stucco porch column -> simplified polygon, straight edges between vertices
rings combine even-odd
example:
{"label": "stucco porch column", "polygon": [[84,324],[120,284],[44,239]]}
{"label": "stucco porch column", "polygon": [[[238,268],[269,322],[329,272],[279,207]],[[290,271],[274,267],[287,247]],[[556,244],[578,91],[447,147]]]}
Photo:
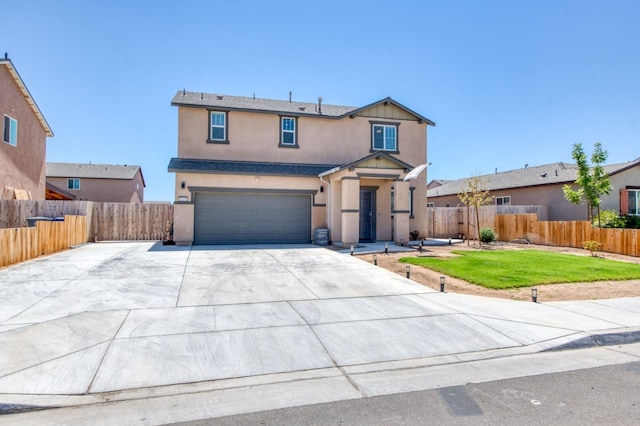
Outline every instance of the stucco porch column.
{"label": "stucco porch column", "polygon": [[395,190],[394,211],[394,237],[396,244],[400,244],[400,240],[404,240],[405,244],[409,242],[410,234],[410,182],[406,182],[401,180],[396,180],[394,183]]}
{"label": "stucco porch column", "polygon": [[344,177],[341,179],[342,187],[342,207],[341,211],[342,233],[341,239],[343,247],[347,247],[351,245],[357,246],[359,239],[359,214],[360,192],[360,182],[358,177]]}
{"label": "stucco porch column", "polygon": [[194,203],[182,203],[176,202],[174,205],[174,220],[173,239],[176,245],[190,245],[193,243],[194,235]]}

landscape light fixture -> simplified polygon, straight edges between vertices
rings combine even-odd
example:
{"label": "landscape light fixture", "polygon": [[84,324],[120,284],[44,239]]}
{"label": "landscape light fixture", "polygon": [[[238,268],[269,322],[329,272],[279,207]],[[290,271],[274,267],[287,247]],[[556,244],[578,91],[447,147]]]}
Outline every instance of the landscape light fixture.
{"label": "landscape light fixture", "polygon": [[534,288],[531,288],[532,302],[537,303],[538,303],[538,290],[536,287],[532,287]]}
{"label": "landscape light fixture", "polygon": [[423,251],[423,240],[421,240],[419,244],[419,252],[422,253]]}
{"label": "landscape light fixture", "polygon": [[374,265],[378,266],[377,265],[377,255],[374,254],[373,257],[373,259]]}
{"label": "landscape light fixture", "polygon": [[353,257],[354,251],[354,245],[351,245],[350,248],[350,253]]}
{"label": "landscape light fixture", "polygon": [[388,253],[389,244],[387,243],[385,243],[385,254],[389,254]]}
{"label": "landscape light fixture", "polygon": [[406,265],[405,269],[406,271],[406,278],[410,278],[410,265]]}
{"label": "landscape light fixture", "polygon": [[404,246],[404,241],[402,238],[400,241],[400,245],[403,246]]}
{"label": "landscape light fixture", "polygon": [[445,292],[445,276],[440,276],[440,292]]}

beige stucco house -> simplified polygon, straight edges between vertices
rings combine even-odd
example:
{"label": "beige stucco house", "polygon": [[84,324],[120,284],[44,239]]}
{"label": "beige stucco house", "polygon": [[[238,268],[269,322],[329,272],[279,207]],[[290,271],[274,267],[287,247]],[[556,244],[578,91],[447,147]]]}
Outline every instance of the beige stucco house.
{"label": "beige stucco house", "polygon": [[[48,162],[46,168],[47,193],[52,194],[51,199],[69,199],[105,202],[143,203],[145,183],[140,165],[117,165],[74,163],[60,163]],[[62,198],[66,196],[75,198]]]}
{"label": "beige stucco house", "polygon": [[414,180],[402,180],[409,171],[427,161],[427,126],[435,123],[388,97],[361,108],[323,104],[320,97],[317,103],[274,100],[179,91],[171,103],[178,108],[178,156],[171,159],[168,170],[175,174],[174,241],[182,244],[310,243],[316,229],[329,228],[329,240],[336,244],[347,246],[363,241],[409,241],[410,231],[419,230],[422,235],[426,235],[425,174]]}
{"label": "beige stucco house", "polygon": [[0,142],[0,199],[45,199],[45,182],[46,138],[53,137],[53,133],[43,115],[11,61],[5,55],[5,59],[0,59],[0,113],[2,132],[2,142]]}
{"label": "beige stucco house", "polygon": [[[480,176],[484,183],[484,189],[488,189],[495,205],[543,205],[548,207],[548,219],[554,221],[587,220],[587,206],[572,204],[564,198],[562,187],[566,184],[578,189],[574,182],[578,178],[577,165],[561,162],[519,169]],[[605,170],[609,177],[612,188],[611,193],[602,196],[601,210],[614,210],[624,215],[640,215],[640,158],[628,162],[606,165]],[[441,184],[437,181],[430,182],[427,194],[427,202],[430,207],[454,207],[462,205],[457,195],[467,187],[468,178],[445,182]]]}

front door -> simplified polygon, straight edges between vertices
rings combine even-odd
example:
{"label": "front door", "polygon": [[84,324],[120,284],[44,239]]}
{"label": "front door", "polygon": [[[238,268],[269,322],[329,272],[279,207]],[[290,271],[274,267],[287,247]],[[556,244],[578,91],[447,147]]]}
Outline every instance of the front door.
{"label": "front door", "polygon": [[370,190],[360,190],[359,227],[359,240],[365,242],[370,242],[374,240],[374,193]]}

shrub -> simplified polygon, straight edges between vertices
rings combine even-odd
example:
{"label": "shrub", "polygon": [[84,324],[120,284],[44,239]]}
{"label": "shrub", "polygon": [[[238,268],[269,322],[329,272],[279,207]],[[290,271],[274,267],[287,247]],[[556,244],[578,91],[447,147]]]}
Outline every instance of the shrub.
{"label": "shrub", "polygon": [[627,227],[627,222],[626,217],[619,215],[617,211],[611,210],[605,210],[600,212],[599,216],[594,216],[592,223],[594,227],[609,228],[623,228]]}
{"label": "shrub", "polygon": [[490,243],[494,241],[497,239],[493,229],[489,228],[482,228],[480,232],[480,241],[483,243]]}
{"label": "shrub", "polygon": [[630,215],[626,215],[622,217],[625,219],[626,224],[626,228],[636,229],[640,229],[640,216]]}
{"label": "shrub", "polygon": [[597,252],[599,248],[602,244],[596,241],[593,240],[583,241],[583,248],[590,251],[592,256],[595,257],[597,256]]}

